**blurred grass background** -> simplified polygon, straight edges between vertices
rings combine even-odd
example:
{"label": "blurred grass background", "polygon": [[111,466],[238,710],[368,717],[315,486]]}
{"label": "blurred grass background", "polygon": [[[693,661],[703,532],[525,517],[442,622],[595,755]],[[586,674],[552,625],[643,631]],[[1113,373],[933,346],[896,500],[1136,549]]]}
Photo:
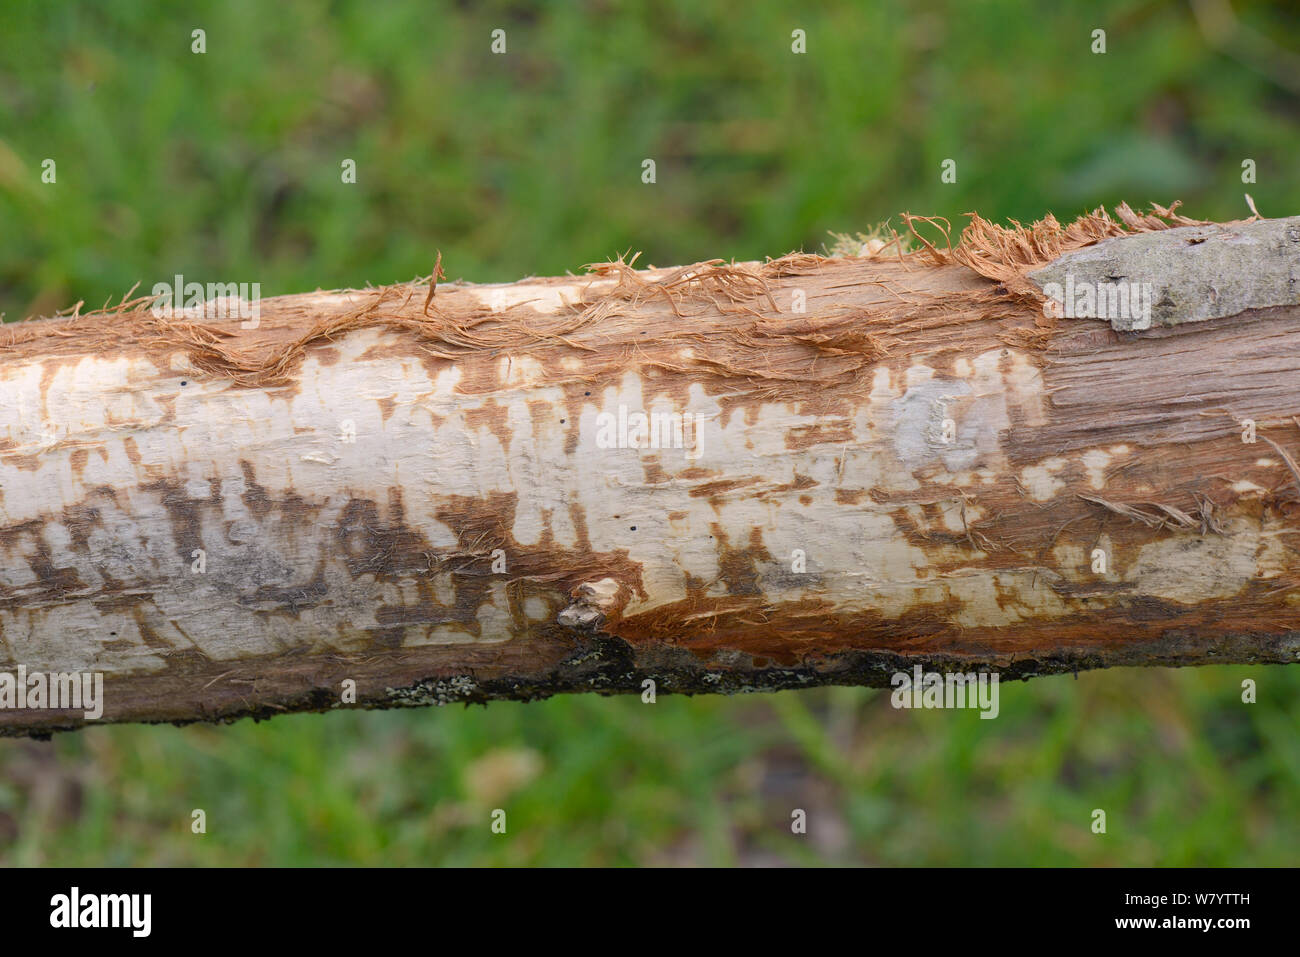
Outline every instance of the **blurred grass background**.
{"label": "blurred grass background", "polygon": [[[1289,4],[1113,0],[1048,9],[1000,0],[724,4],[699,0],[655,3],[220,2],[79,4],[9,0],[0,10],[0,310],[10,320],[109,299],[175,275],[260,283],[263,296],[424,276],[441,248],[449,277],[486,282],[567,271],[631,248],[656,265],[822,249],[832,231],[857,231],[900,212],[1031,220],[1050,210],[1063,219],[1099,204],[1183,201],[1190,216],[1245,217],[1245,191],[1266,217],[1300,213],[1300,19]],[[1294,864],[1300,823],[1300,668],[1114,671],[1002,686],[1002,716],[892,710],[885,692],[846,688],[729,699],[563,698],[529,705],[297,716],[227,727],[99,727],[48,742],[0,741],[0,864],[37,864]],[[493,807],[508,809],[507,835],[488,830]],[[1240,703],[1242,678],[1259,681],[1259,703]],[[808,811],[808,834],[791,834],[791,809]],[[206,810],[208,834],[190,833],[191,809]],[[1090,832],[1092,809],[1107,810],[1108,834]],[[657,184],[641,183],[642,159],[657,160]],[[495,28],[506,30],[506,55],[488,52]],[[791,53],[793,29],[807,31],[807,54]],[[40,182],[43,159],[57,161],[57,183]],[[1256,161],[1258,183],[1241,184],[1244,158]],[[1106,30],[1107,53],[1092,54],[1092,30]],[[356,160],[357,184],[341,183],[343,160]],[[207,53],[190,53],[195,28],[206,30]],[[939,181],[946,158],[957,161],[957,183]]]}

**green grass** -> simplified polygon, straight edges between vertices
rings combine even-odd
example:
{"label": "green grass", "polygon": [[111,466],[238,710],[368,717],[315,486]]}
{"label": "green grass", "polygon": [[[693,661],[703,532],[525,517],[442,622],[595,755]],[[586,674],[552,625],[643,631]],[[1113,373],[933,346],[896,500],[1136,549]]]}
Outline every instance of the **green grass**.
{"label": "green grass", "polygon": [[[1182,3],[1106,2],[1024,12],[1011,2],[669,3],[476,4],[255,2],[75,4],[18,0],[0,10],[0,310],[10,319],[108,299],[181,273],[199,280],[261,282],[264,296],[427,275],[440,248],[449,276],[489,282],[573,270],[631,248],[656,265],[814,249],[901,212],[1030,220],[1050,210],[1063,218],[1102,203],[1184,200],[1192,216],[1243,217],[1247,191],[1266,216],[1300,213],[1298,98],[1253,56],[1237,58],[1211,47]],[[1004,686],[1000,719],[982,722],[973,713],[895,712],[884,693],[844,689],[740,699],[561,699],[524,706],[290,717],[218,728],[97,728],[44,743],[0,741],[0,864],[479,863],[1286,864],[1300,836],[1300,670],[1220,668],[1191,671],[1101,673]],[[1283,49],[1300,50],[1297,17],[1257,3],[1236,3],[1245,26]],[[1260,680],[1259,704],[1240,703],[1240,680]],[[490,30],[507,29],[507,55],[489,54]],[[791,809],[808,811],[808,834],[790,834]],[[1107,54],[1089,53],[1093,28],[1107,29]],[[490,811],[507,810],[507,834],[490,833]],[[807,30],[808,53],[790,53],[792,29]],[[190,53],[191,30],[206,29],[207,54]],[[1094,807],[1108,812],[1106,835],[1089,831]],[[1242,159],[1256,160],[1258,183],[1241,184]],[[192,809],[207,812],[207,834],[190,833]],[[641,183],[642,159],[656,159],[657,183]],[[358,183],[341,183],[342,160],[356,160]],[[939,181],[944,159],[957,160],[957,183]],[[43,159],[57,161],[57,183],[40,182]]]}
{"label": "green grass", "polygon": [[[541,703],[394,712],[299,715],[222,727],[98,727],[46,743],[5,742],[0,754],[0,846],[7,864],[528,864],[563,865],[812,863],[902,865],[1283,865],[1292,863],[1300,831],[1300,669],[1225,668],[1091,673],[1002,685],[1000,717],[990,722],[971,712],[895,711],[886,691],[841,688],[730,699],[564,697]],[[1241,680],[1257,679],[1259,703],[1241,703]],[[1091,833],[1092,812],[1099,807],[1107,814],[1106,834]],[[808,813],[807,834],[790,832],[795,808]],[[492,811],[506,811],[506,834],[491,832]],[[206,834],[190,831],[195,808],[206,812]]]}

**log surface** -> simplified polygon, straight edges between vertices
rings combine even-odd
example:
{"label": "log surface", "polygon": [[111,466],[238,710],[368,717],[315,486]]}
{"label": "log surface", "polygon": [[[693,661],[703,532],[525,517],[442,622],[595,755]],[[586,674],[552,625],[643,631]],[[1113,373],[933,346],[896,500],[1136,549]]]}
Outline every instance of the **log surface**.
{"label": "log surface", "polygon": [[[157,312],[148,304],[0,327],[0,671],[103,673],[104,720],[189,721],[340,707],[350,680],[359,706],[447,703],[584,691],[744,691],[832,683],[886,684],[897,669],[999,670],[1004,678],[1115,665],[1295,661],[1300,647],[1298,572],[1300,305],[1282,305],[1124,333],[1103,319],[1051,316],[1025,275],[1070,251],[1193,222],[1161,209],[1158,216],[982,233],[956,247],[842,258],[796,254],[766,262],[645,270],[605,263],[589,274],[495,286],[421,283],[262,300],[258,323]],[[83,723],[73,711],[0,709],[0,733],[42,733]],[[681,417],[650,446],[637,414]]]}

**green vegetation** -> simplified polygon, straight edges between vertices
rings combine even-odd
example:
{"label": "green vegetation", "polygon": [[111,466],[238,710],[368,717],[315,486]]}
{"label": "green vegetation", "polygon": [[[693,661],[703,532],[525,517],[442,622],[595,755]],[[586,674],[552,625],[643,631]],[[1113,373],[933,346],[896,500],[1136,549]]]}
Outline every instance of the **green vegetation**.
{"label": "green vegetation", "polygon": [[[1005,2],[758,3],[480,3],[259,2],[79,4],[17,0],[0,11],[0,309],[10,319],[104,301],[175,275],[261,283],[263,296],[427,275],[440,248],[449,277],[491,282],[566,271],[632,249],[656,265],[817,249],[900,212],[1031,220],[1050,210],[1062,219],[1099,204],[1183,201],[1190,216],[1245,217],[1245,191],[1267,217],[1300,213],[1298,75],[1284,68],[1300,48],[1297,15],[1238,2],[1242,33],[1209,41],[1184,4],[1101,1],[1064,10]],[[729,699],[564,698],[528,705],[296,716],[226,727],[100,727],[49,742],[0,741],[0,864],[629,864],[636,863],[1107,864],[1292,864],[1300,833],[1300,668],[1098,672],[1002,686],[1001,716],[892,710],[887,693],[848,688]],[[1259,704],[1240,703],[1242,678],[1259,681]],[[790,834],[791,809],[808,811],[808,835]],[[489,833],[489,812],[507,809],[508,834]],[[208,834],[190,833],[191,809],[206,810]],[[507,30],[507,54],[488,52],[494,28]],[[1093,808],[1107,811],[1108,834],[1090,832]],[[793,29],[807,30],[807,54],[791,53]],[[656,159],[657,183],[641,183],[642,159]],[[957,161],[957,183],[939,182],[944,159]],[[190,53],[193,29],[205,29],[207,53]],[[1105,55],[1090,53],[1095,28],[1107,30]],[[1245,158],[1256,161],[1258,184],[1240,182]],[[357,184],[341,183],[343,160],[356,160]],[[57,161],[57,183],[40,181],[44,159]]]}

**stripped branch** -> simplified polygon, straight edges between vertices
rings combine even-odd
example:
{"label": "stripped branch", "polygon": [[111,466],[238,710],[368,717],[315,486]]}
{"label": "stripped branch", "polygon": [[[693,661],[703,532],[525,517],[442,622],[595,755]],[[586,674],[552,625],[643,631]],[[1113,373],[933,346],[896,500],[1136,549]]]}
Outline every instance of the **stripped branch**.
{"label": "stripped branch", "polygon": [[[443,281],[441,255],[426,282],[266,299],[255,322],[128,296],[114,308],[0,326],[0,732],[37,734],[84,724],[83,712],[6,698],[5,674],[102,674],[104,721],[194,721],[305,710],[534,698],[560,692],[729,692],[835,683],[882,684],[916,664],[1017,677],[1114,665],[1294,661],[1300,644],[1300,555],[1291,545],[1300,472],[1276,435],[1300,416],[1300,309],[1278,278],[1297,265],[1297,220],[1207,224],[1178,215],[1176,205],[1001,227],[974,216],[957,243],[943,222],[907,216],[908,236],[879,232],[838,258],[796,253],[766,262],[637,269],[635,256],[591,266],[587,275],[488,286]],[[1107,274],[1168,291],[1159,310],[1108,316]],[[1198,303],[1213,288],[1217,306],[1169,312],[1167,302]],[[1136,285],[1124,308],[1153,304]],[[1259,453],[1255,429],[1279,457]]]}

